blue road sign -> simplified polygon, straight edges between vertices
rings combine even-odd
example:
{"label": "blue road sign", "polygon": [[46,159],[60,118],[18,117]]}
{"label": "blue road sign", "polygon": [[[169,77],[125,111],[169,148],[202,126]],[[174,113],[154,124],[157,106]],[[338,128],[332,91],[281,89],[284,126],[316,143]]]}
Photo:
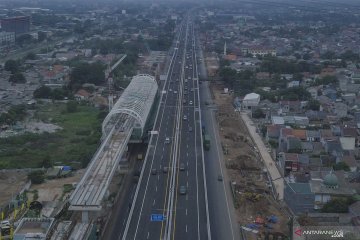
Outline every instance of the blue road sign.
{"label": "blue road sign", "polygon": [[152,214],[151,217],[151,221],[164,221],[165,219],[164,215],[160,214]]}

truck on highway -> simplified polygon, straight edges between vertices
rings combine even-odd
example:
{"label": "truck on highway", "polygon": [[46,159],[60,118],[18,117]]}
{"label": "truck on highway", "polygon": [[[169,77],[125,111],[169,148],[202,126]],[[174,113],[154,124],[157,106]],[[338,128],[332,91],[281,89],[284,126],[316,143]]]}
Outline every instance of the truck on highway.
{"label": "truck on highway", "polygon": [[137,160],[139,160],[139,161],[143,160],[143,154],[138,154],[137,156]]}
{"label": "truck on highway", "polygon": [[204,148],[207,152],[210,148],[210,138],[208,134],[204,134],[203,136],[204,136],[203,142]]}

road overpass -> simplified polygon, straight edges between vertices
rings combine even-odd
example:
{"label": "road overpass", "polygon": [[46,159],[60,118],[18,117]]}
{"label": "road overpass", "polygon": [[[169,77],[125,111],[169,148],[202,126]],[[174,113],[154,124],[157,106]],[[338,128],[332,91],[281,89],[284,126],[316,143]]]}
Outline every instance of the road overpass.
{"label": "road overpass", "polygon": [[155,79],[149,75],[141,74],[133,77],[129,85],[114,105],[112,109],[104,120],[102,125],[103,139],[101,145],[93,157],[83,177],[76,187],[70,198],[70,210],[81,211],[82,213],[83,222],[87,222],[89,212],[102,210],[102,201],[107,191],[110,182],[115,172],[119,165],[119,161],[126,150],[129,141],[132,135],[134,130],[140,131],[141,135],[144,135],[144,128],[148,119],[158,94],[158,86]]}

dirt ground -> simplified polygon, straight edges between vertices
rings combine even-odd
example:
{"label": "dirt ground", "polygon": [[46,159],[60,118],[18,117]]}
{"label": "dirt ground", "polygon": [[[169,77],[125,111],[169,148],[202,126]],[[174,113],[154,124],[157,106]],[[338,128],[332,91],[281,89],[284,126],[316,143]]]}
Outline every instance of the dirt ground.
{"label": "dirt ground", "polygon": [[20,192],[25,185],[27,181],[27,173],[23,171],[18,171],[14,170],[8,171],[9,170],[0,171],[0,207],[6,204],[11,200],[13,196]]}
{"label": "dirt ground", "polygon": [[51,180],[46,180],[46,182],[41,184],[36,185],[32,185],[29,191],[37,190],[38,192],[38,197],[39,195],[38,201],[42,202],[43,201],[52,201],[59,200],[62,195],[63,191],[63,188],[64,184],[70,184],[79,182],[85,171],[85,169],[82,169],[75,172],[74,172],[73,176],[68,177],[64,178],[59,178]]}
{"label": "dirt ground", "polygon": [[211,91],[218,110],[217,118],[220,128],[220,136],[224,155],[224,159],[227,169],[227,173],[232,183],[234,194],[234,202],[237,213],[237,219],[240,225],[243,226],[254,223],[256,218],[259,217],[266,220],[266,217],[273,215],[277,216],[279,220],[277,224],[272,224],[273,229],[265,228],[265,225],[260,226],[258,235],[245,231],[247,239],[263,239],[266,231],[275,235],[288,232],[287,227],[287,217],[284,213],[279,203],[274,200],[271,193],[271,189],[263,166],[255,149],[251,139],[248,135],[247,130],[241,119],[234,110],[232,105],[233,95],[223,93],[224,85],[212,83],[211,86]]}

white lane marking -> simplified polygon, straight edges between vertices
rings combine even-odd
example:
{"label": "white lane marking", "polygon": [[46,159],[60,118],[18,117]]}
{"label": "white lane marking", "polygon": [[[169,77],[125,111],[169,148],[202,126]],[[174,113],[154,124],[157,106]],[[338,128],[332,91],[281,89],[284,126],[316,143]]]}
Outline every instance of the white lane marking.
{"label": "white lane marking", "polygon": [[186,232],[188,232],[188,228],[186,224]]}
{"label": "white lane marking", "polygon": [[187,160],[187,165],[188,167],[189,163]]}
{"label": "white lane marking", "polygon": [[188,185],[189,185],[187,180],[187,187],[188,189]]}
{"label": "white lane marking", "polygon": [[160,175],[157,176],[158,180],[160,179]]}
{"label": "white lane marking", "polygon": [[156,201],[154,198],[153,203],[153,207],[155,205],[155,201]]}
{"label": "white lane marking", "polygon": [[150,233],[148,231],[147,235],[147,239],[149,239],[149,237]]}
{"label": "white lane marking", "polygon": [[188,209],[186,207],[186,215],[188,215]]}
{"label": "white lane marking", "polygon": [[189,148],[188,144],[187,147],[188,148]]}
{"label": "white lane marking", "polygon": [[156,193],[158,189],[156,185]]}
{"label": "white lane marking", "polygon": [[187,178],[189,174],[189,173],[187,170]]}
{"label": "white lane marking", "polygon": [[188,152],[186,153],[187,157],[189,156]]}
{"label": "white lane marking", "polygon": [[188,195],[186,195],[186,201],[188,201]]}
{"label": "white lane marking", "polygon": [[164,151],[164,146],[162,150]]}

